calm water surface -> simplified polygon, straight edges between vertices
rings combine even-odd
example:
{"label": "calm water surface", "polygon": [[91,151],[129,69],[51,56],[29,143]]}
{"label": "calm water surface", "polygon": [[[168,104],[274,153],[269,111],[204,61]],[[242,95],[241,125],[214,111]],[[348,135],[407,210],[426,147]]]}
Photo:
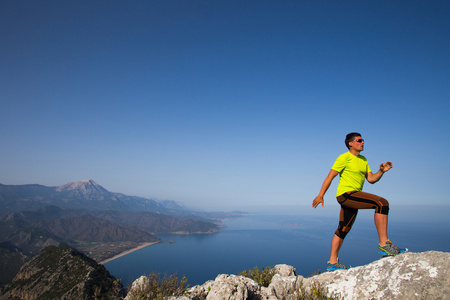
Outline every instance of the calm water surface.
{"label": "calm water surface", "polygon": [[[256,214],[223,222],[227,227],[220,233],[209,235],[158,235],[163,240],[172,240],[176,243],[162,243],[149,246],[109,262],[104,265],[116,278],[121,278],[125,286],[129,285],[140,276],[154,272],[162,274],[176,274],[180,278],[185,275],[190,286],[202,284],[208,280],[214,280],[218,274],[236,274],[256,266],[263,267],[279,264],[287,264],[296,267],[298,275],[309,276],[316,271],[326,271],[326,263],[329,256],[330,241],[337,225],[336,217],[324,217],[283,215],[273,216]],[[424,222],[390,222],[389,226],[390,238],[400,247],[408,247],[410,251],[417,252],[431,250],[450,251],[449,228],[450,223]],[[377,249],[378,238],[372,219],[368,215],[359,218],[348,236],[341,250],[340,259],[343,263],[355,266],[367,264],[380,258]]]}

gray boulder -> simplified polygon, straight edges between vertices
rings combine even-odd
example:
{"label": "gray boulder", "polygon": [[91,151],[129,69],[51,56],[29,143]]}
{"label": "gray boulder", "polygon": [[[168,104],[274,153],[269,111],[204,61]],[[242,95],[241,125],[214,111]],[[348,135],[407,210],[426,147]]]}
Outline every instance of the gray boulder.
{"label": "gray boulder", "polygon": [[449,270],[450,262],[450,253],[439,252],[435,251],[429,251],[422,253],[406,253],[398,256],[383,258],[367,265],[353,268],[346,271],[340,271],[330,272],[309,278],[304,279],[303,283],[305,287],[309,288],[315,283],[328,289],[328,296],[333,296],[339,299],[450,299],[450,274]]}

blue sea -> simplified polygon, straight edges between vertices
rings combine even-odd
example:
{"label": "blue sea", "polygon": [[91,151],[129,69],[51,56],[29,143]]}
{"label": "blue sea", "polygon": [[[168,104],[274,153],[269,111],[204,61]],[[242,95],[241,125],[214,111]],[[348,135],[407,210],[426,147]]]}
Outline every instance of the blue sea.
{"label": "blue sea", "polygon": [[[298,275],[309,276],[317,271],[326,272],[326,263],[329,257],[330,243],[338,222],[337,216],[325,215],[275,215],[256,213],[243,217],[224,221],[225,228],[220,233],[208,235],[158,235],[164,241],[174,240],[174,243],[162,243],[151,245],[104,264],[112,275],[122,280],[126,287],[142,275],[147,275],[153,272],[167,275],[176,274],[180,278],[185,275],[190,286],[201,284],[209,280],[214,280],[218,274],[239,274],[241,271],[251,269],[257,266],[261,268],[278,264],[287,264],[295,267]],[[405,211],[403,215],[395,220],[389,219],[389,237],[396,245],[407,248],[413,252],[421,252],[431,250],[450,252],[450,222],[448,216],[449,208],[444,206],[444,212],[440,208],[434,215],[431,211],[429,216],[422,213]],[[381,258],[377,251],[378,237],[373,221],[373,212],[361,211],[340,252],[340,262],[354,266],[364,265]]]}

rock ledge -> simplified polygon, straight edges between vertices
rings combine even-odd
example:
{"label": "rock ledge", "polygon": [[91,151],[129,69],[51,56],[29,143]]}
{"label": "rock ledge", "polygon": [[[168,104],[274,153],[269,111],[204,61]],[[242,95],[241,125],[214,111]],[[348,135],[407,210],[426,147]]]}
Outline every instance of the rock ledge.
{"label": "rock ledge", "polygon": [[[240,300],[249,299],[265,299],[269,300],[282,299],[289,300],[298,299],[301,293],[313,293],[313,289],[319,288],[326,296],[338,299],[450,299],[450,276],[449,271],[450,253],[434,251],[419,253],[407,253],[394,257],[383,258],[367,265],[339,271],[325,273],[307,278],[297,275],[294,267],[286,265],[279,265],[275,266],[276,273],[268,287],[263,287],[251,279],[242,276],[221,274],[217,276],[215,280],[190,288],[186,296],[170,298],[183,300],[194,299],[219,300],[228,299]],[[143,283],[143,276],[134,282],[132,288],[137,288]]]}

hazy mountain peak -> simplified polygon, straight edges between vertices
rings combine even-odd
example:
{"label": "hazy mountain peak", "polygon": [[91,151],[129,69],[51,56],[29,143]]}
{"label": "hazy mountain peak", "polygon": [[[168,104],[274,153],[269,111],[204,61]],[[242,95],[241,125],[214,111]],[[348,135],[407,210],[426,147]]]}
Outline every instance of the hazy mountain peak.
{"label": "hazy mountain peak", "polygon": [[182,215],[192,213],[192,210],[185,207],[181,204],[171,200],[158,201],[158,200],[133,196],[128,196],[120,193],[110,192],[91,179],[72,182],[69,182],[63,185],[54,187],[48,187],[40,185],[4,185],[0,184],[0,208],[1,206],[0,216],[4,216],[11,212],[17,212],[25,210],[34,210],[43,206],[54,205],[63,208],[78,208],[106,210],[135,211],[149,211],[169,214]]}
{"label": "hazy mountain peak", "polygon": [[110,196],[111,193],[95,182],[91,179],[85,180],[67,183],[61,186],[56,189],[57,192],[61,192],[73,197],[74,196],[80,197],[86,200],[104,200],[106,196]]}
{"label": "hazy mountain peak", "polygon": [[107,192],[108,191],[91,179],[87,180],[83,180],[74,182],[70,182],[63,185],[57,188],[57,191],[62,191],[81,190],[86,190],[93,189],[98,190],[103,192]]}

